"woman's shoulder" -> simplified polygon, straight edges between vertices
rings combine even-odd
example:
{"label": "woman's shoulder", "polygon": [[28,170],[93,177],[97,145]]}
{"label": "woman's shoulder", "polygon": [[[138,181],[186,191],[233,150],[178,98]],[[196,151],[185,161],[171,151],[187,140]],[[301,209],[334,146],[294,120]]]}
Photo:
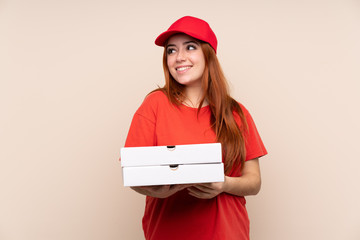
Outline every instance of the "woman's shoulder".
{"label": "woman's shoulder", "polygon": [[157,100],[161,99],[159,100],[167,99],[167,97],[165,93],[164,93],[162,89],[156,89],[152,91],[144,98],[146,99]]}
{"label": "woman's shoulder", "polygon": [[[241,111],[244,115],[245,116],[251,115],[250,114],[247,108],[240,102],[235,100],[238,105],[239,106]],[[236,107],[233,112],[236,114],[234,115],[238,115],[238,111],[236,111]]]}
{"label": "woman's shoulder", "polygon": [[157,105],[162,103],[166,102],[168,98],[167,97],[165,93],[160,89],[156,89],[148,94],[145,98],[143,102],[143,104]]}
{"label": "woman's shoulder", "polygon": [[168,104],[168,100],[167,97],[164,92],[160,89],[156,89],[148,94],[144,99],[137,112],[139,113],[143,112],[147,112],[151,111],[152,112],[157,111],[157,109],[165,104]]}

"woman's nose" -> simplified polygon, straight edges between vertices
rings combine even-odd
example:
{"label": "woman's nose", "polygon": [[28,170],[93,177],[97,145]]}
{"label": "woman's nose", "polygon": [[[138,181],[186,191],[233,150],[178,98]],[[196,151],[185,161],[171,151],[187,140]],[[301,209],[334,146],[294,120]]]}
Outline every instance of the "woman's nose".
{"label": "woman's nose", "polygon": [[177,59],[176,57],[177,62],[181,62],[185,60],[186,59],[186,55],[185,51],[181,50],[178,51]]}

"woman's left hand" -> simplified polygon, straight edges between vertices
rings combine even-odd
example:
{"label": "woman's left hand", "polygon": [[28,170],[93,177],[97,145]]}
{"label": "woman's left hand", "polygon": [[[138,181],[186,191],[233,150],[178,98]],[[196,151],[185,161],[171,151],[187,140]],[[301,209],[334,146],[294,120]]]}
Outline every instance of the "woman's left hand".
{"label": "woman's left hand", "polygon": [[[225,182],[215,182],[211,183],[208,183],[198,184],[191,187],[187,188],[189,192],[190,195],[201,199],[210,199],[216,197],[216,196],[224,191],[224,188]],[[226,181],[226,176],[225,179]]]}
{"label": "woman's left hand", "polygon": [[254,158],[256,159],[249,160],[244,163],[244,166],[240,177],[233,177],[225,176],[224,182],[218,182],[199,184],[194,185],[188,188],[189,194],[192,196],[203,199],[209,199],[215,197],[223,192],[229,194],[237,196],[241,196],[256,195],[260,191],[261,185],[261,179],[259,162],[258,158]]}

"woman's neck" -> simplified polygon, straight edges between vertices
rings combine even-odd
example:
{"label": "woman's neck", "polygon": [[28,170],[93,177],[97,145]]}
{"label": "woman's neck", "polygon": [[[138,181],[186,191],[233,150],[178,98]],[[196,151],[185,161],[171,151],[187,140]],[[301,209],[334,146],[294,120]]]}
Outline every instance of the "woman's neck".
{"label": "woman's neck", "polygon": [[[198,108],[200,104],[200,102],[203,96],[203,91],[202,86],[190,87],[189,86],[185,88],[185,92],[186,99],[184,99],[183,103],[189,107]],[[203,106],[209,105],[208,104],[208,103],[206,99],[205,99],[202,105]]]}

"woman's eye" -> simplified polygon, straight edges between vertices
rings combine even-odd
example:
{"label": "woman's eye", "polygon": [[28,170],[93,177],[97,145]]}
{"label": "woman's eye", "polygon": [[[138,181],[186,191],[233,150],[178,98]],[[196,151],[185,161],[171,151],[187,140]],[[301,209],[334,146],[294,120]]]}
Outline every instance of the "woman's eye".
{"label": "woman's eye", "polygon": [[187,48],[189,50],[195,50],[197,48],[193,45],[188,45]]}
{"label": "woman's eye", "polygon": [[167,50],[167,54],[171,54],[175,52],[175,49],[171,48],[168,48]]}

